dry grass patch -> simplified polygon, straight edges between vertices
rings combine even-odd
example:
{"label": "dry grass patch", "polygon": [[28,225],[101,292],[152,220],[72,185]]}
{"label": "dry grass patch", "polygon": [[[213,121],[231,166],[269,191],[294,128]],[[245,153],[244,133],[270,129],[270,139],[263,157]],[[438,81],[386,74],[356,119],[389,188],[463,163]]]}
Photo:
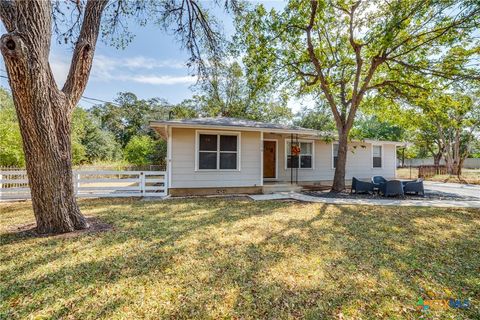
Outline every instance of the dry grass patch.
{"label": "dry grass patch", "polygon": [[[480,169],[462,169],[462,175],[460,180],[457,176],[443,175],[436,175],[427,179],[429,181],[445,182],[454,183],[462,183],[475,184],[480,185]],[[418,176],[418,168],[397,168],[397,178],[404,179],[416,179]]]}
{"label": "dry grass patch", "polygon": [[217,318],[274,319],[309,318],[416,319],[422,314],[414,309],[418,298],[455,298],[470,299],[472,306],[466,310],[450,309],[430,312],[427,318],[444,319],[472,319],[480,315],[480,210],[461,209],[397,208],[339,206],[282,202],[255,202],[238,199],[216,199],[212,198],[159,201],[121,200],[81,200],[83,212],[113,226],[115,231],[80,235],[73,238],[35,238],[8,233],[11,226],[34,222],[29,203],[0,204],[0,319],[45,318],[100,319]]}

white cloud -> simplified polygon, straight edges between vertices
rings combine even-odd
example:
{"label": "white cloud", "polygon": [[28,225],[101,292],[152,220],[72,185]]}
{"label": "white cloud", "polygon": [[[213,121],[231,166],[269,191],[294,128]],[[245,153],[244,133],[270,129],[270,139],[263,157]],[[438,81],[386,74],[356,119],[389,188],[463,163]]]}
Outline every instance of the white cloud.
{"label": "white cloud", "polygon": [[122,59],[122,64],[129,68],[135,69],[136,68],[143,68],[147,69],[162,68],[185,69],[187,67],[183,61],[168,59],[162,60],[141,56],[133,57]]}
{"label": "white cloud", "polygon": [[102,55],[95,55],[91,71],[91,78],[98,80],[110,80],[115,78],[114,74],[122,69],[120,65],[113,59]]}
{"label": "white cloud", "polygon": [[138,75],[130,77],[131,80],[136,82],[141,83],[156,85],[162,85],[183,84],[192,84],[196,82],[196,78],[191,76],[172,76],[142,75]]}
{"label": "white cloud", "polygon": [[[182,76],[165,75],[165,70],[155,70],[158,69],[187,69],[185,65],[182,61],[169,59],[158,59],[142,56],[138,56],[122,58],[111,57],[100,54],[96,54],[94,59],[90,77],[90,79],[100,81],[131,81],[141,83],[156,85],[187,84],[192,84],[197,80],[193,77],[181,75]],[[70,65],[69,57],[56,54],[50,55],[50,63],[54,77],[59,87],[62,87],[67,77]],[[142,71],[150,70],[149,74],[143,74]],[[157,71],[152,74],[152,70]]]}
{"label": "white cloud", "polygon": [[138,56],[122,58],[111,57],[100,54],[95,56],[92,71],[92,76],[102,80],[108,79],[117,78],[116,74],[120,72],[125,72],[129,73],[144,70],[161,69],[159,68],[170,69],[187,69],[184,63],[178,60],[165,59],[165,60],[142,56]]}
{"label": "white cloud", "polygon": [[190,84],[196,81],[193,77],[181,75],[182,76],[165,75],[165,70],[157,70],[153,75],[150,71],[147,75],[141,71],[159,69],[186,69],[185,65],[180,61],[167,59],[163,60],[142,56],[138,56],[123,58],[114,58],[103,55],[97,55],[94,60],[91,77],[96,80],[103,81],[131,81],[141,83],[156,85]]}
{"label": "white cloud", "polygon": [[70,65],[70,61],[64,56],[60,56],[55,54],[51,54],[50,59],[50,64],[57,86],[62,87],[66,80],[68,73]]}

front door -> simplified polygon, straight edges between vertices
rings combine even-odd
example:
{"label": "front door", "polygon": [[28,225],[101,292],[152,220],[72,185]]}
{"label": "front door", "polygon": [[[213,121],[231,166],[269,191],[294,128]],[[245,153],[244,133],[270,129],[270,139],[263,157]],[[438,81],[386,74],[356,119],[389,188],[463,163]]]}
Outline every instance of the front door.
{"label": "front door", "polygon": [[276,141],[263,141],[263,158],[264,156],[263,163],[263,177],[266,178],[276,178]]}

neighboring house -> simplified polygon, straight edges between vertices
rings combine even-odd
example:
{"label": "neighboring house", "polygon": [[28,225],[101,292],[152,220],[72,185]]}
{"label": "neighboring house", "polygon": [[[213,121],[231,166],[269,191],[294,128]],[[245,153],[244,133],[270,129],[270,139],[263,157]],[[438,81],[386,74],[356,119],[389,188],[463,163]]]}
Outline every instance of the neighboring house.
{"label": "neighboring house", "polygon": [[[323,132],[311,129],[239,119],[219,117],[161,121],[153,121],[149,123],[167,142],[167,165],[169,193],[174,196],[198,194],[255,193],[292,190],[303,185],[324,185],[332,182],[334,174],[338,144],[334,141],[330,143]],[[366,140],[349,143],[346,172],[346,179],[350,179],[354,176],[361,179],[367,179],[375,175],[381,175],[387,178],[395,178],[396,166],[396,147],[399,142]]]}

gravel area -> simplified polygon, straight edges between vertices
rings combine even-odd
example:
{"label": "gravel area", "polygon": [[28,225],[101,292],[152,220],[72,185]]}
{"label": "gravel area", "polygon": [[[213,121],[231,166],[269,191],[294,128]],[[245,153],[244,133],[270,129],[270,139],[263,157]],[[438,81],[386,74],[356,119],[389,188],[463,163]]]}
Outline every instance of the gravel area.
{"label": "gravel area", "polygon": [[424,197],[416,195],[411,195],[392,197],[385,197],[376,193],[374,194],[352,194],[347,192],[337,193],[331,193],[327,191],[302,191],[302,193],[311,196],[326,198],[351,199],[379,199],[412,200],[455,200],[470,201],[479,200],[478,198],[450,193],[439,192],[435,192],[427,191]]}

